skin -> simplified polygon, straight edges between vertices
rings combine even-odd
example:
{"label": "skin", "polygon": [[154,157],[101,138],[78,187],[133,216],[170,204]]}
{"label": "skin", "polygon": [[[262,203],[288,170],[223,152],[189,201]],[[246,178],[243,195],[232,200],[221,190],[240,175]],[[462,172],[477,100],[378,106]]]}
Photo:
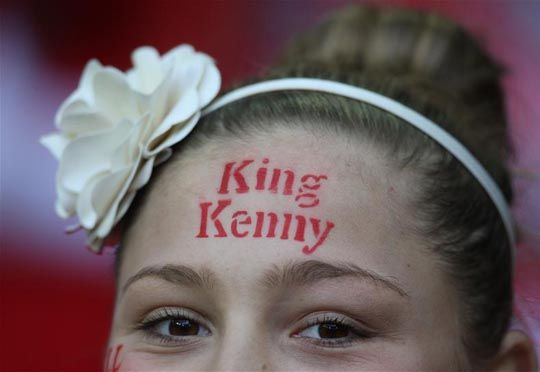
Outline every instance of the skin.
{"label": "skin", "polygon": [[[111,351],[107,366],[110,371],[147,370],[360,370],[441,371],[468,369],[459,338],[458,297],[423,240],[410,233],[411,210],[408,206],[414,178],[390,168],[375,148],[341,139],[288,130],[243,141],[216,142],[184,154],[157,177],[138,216],[124,238],[125,251],[118,281],[118,291],[110,340]],[[302,252],[302,243],[289,239],[221,237],[196,238],[201,222],[200,203],[230,196],[233,205],[223,213],[222,221],[230,227],[231,214],[237,210],[274,212],[279,215],[288,212],[314,216],[335,225],[319,248],[309,255]],[[327,175],[317,192],[320,205],[301,209],[292,197],[259,189],[240,194],[217,195],[226,162],[254,159],[256,164],[247,173],[251,178],[264,157],[269,159],[267,166],[293,170],[297,176],[310,173]],[[170,323],[187,318],[192,318],[190,325],[194,335],[170,336]],[[325,271],[324,279],[313,275],[291,282],[282,279],[286,272],[302,269]],[[354,273],[329,275],[328,266],[353,269]],[[337,325],[340,333],[328,335],[320,331],[336,325],[338,319],[347,325]],[[173,272],[184,270],[183,275],[159,276],[165,266]],[[201,280],[185,280],[193,273],[189,270],[201,273]],[[151,319],[152,325],[143,330],[139,325]],[[164,312],[175,318],[158,320]]]}

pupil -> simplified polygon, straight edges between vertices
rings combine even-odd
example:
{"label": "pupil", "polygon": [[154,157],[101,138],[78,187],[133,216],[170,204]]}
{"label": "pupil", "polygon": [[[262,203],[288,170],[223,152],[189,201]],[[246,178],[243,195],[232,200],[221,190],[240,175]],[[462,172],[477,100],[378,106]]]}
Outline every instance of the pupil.
{"label": "pupil", "polygon": [[170,321],[169,326],[169,331],[171,335],[176,336],[186,336],[197,335],[199,331],[199,325],[192,321],[188,319],[175,319]]}
{"label": "pupil", "polygon": [[340,325],[333,323],[324,323],[319,326],[318,333],[321,338],[341,338],[349,336],[349,330],[347,326]]}

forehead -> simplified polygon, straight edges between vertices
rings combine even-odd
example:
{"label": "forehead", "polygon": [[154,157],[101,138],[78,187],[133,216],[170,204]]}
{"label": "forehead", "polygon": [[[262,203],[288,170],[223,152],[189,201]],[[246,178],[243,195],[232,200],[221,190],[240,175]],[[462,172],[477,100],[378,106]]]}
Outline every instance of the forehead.
{"label": "forehead", "polygon": [[[249,203],[253,206],[268,203],[278,206],[295,206],[308,211],[316,211],[320,208],[339,209],[339,213],[347,213],[361,204],[365,206],[372,204],[377,206],[377,216],[389,223],[403,223],[405,219],[396,218],[397,210],[405,214],[411,190],[408,186],[412,178],[410,174],[393,169],[390,163],[374,145],[350,139],[297,130],[288,129],[248,138],[215,140],[198,149],[192,149],[176,157],[173,164],[161,176],[153,187],[161,192],[154,192],[150,199],[159,203],[160,194],[176,194],[180,198],[196,195],[203,198],[216,194],[222,197],[227,196],[239,201]],[[321,203],[311,209],[308,195],[312,196]],[[382,210],[392,209],[389,213],[383,216]]]}
{"label": "forehead", "polygon": [[125,240],[127,253],[122,266],[132,272],[150,264],[189,263],[215,266],[228,260],[233,264],[238,258],[252,257],[251,262],[267,263],[302,258],[312,258],[332,260],[351,260],[370,266],[390,275],[407,270],[405,264],[407,260],[414,260],[421,250],[409,248],[420,245],[404,224],[407,220],[408,176],[390,168],[378,150],[366,144],[298,131],[286,131],[244,140],[213,141],[200,149],[190,149],[169,163],[152,186],[145,204]]}

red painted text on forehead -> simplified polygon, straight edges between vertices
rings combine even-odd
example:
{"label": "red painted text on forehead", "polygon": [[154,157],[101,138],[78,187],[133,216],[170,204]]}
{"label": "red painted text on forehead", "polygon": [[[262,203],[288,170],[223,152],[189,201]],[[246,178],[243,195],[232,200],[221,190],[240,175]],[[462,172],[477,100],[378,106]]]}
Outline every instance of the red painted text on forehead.
{"label": "red painted text on forehead", "polygon": [[[268,158],[264,158],[258,167],[255,160],[251,159],[227,162],[224,166],[222,176],[219,183],[215,200],[200,202],[200,223],[197,238],[246,238],[244,237],[290,240],[301,242],[302,252],[307,255],[311,254],[321,247],[334,227],[334,223],[328,219],[324,221],[313,214],[320,202],[318,192],[328,176],[323,174],[311,173],[298,175],[291,169],[272,168],[268,166],[270,162]],[[265,192],[273,194],[277,197],[288,199],[297,213],[268,210],[248,210],[235,208],[234,199],[236,194],[261,193]]]}

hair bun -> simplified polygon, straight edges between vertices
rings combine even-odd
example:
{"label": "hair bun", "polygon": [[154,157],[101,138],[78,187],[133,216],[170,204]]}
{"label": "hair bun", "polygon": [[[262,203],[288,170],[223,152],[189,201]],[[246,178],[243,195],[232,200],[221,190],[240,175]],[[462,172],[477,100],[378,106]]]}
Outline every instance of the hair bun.
{"label": "hair bun", "polygon": [[302,34],[291,42],[275,66],[277,70],[302,68],[303,70],[320,69],[352,75],[361,74],[380,75],[385,77],[410,78],[427,81],[441,89],[451,93],[456,98],[467,104],[473,105],[489,103],[490,109],[498,108],[495,112],[502,114],[502,99],[498,82],[502,68],[487,55],[473,38],[457,24],[437,14],[401,8],[354,5],[339,10],[333,13],[318,26]]}

